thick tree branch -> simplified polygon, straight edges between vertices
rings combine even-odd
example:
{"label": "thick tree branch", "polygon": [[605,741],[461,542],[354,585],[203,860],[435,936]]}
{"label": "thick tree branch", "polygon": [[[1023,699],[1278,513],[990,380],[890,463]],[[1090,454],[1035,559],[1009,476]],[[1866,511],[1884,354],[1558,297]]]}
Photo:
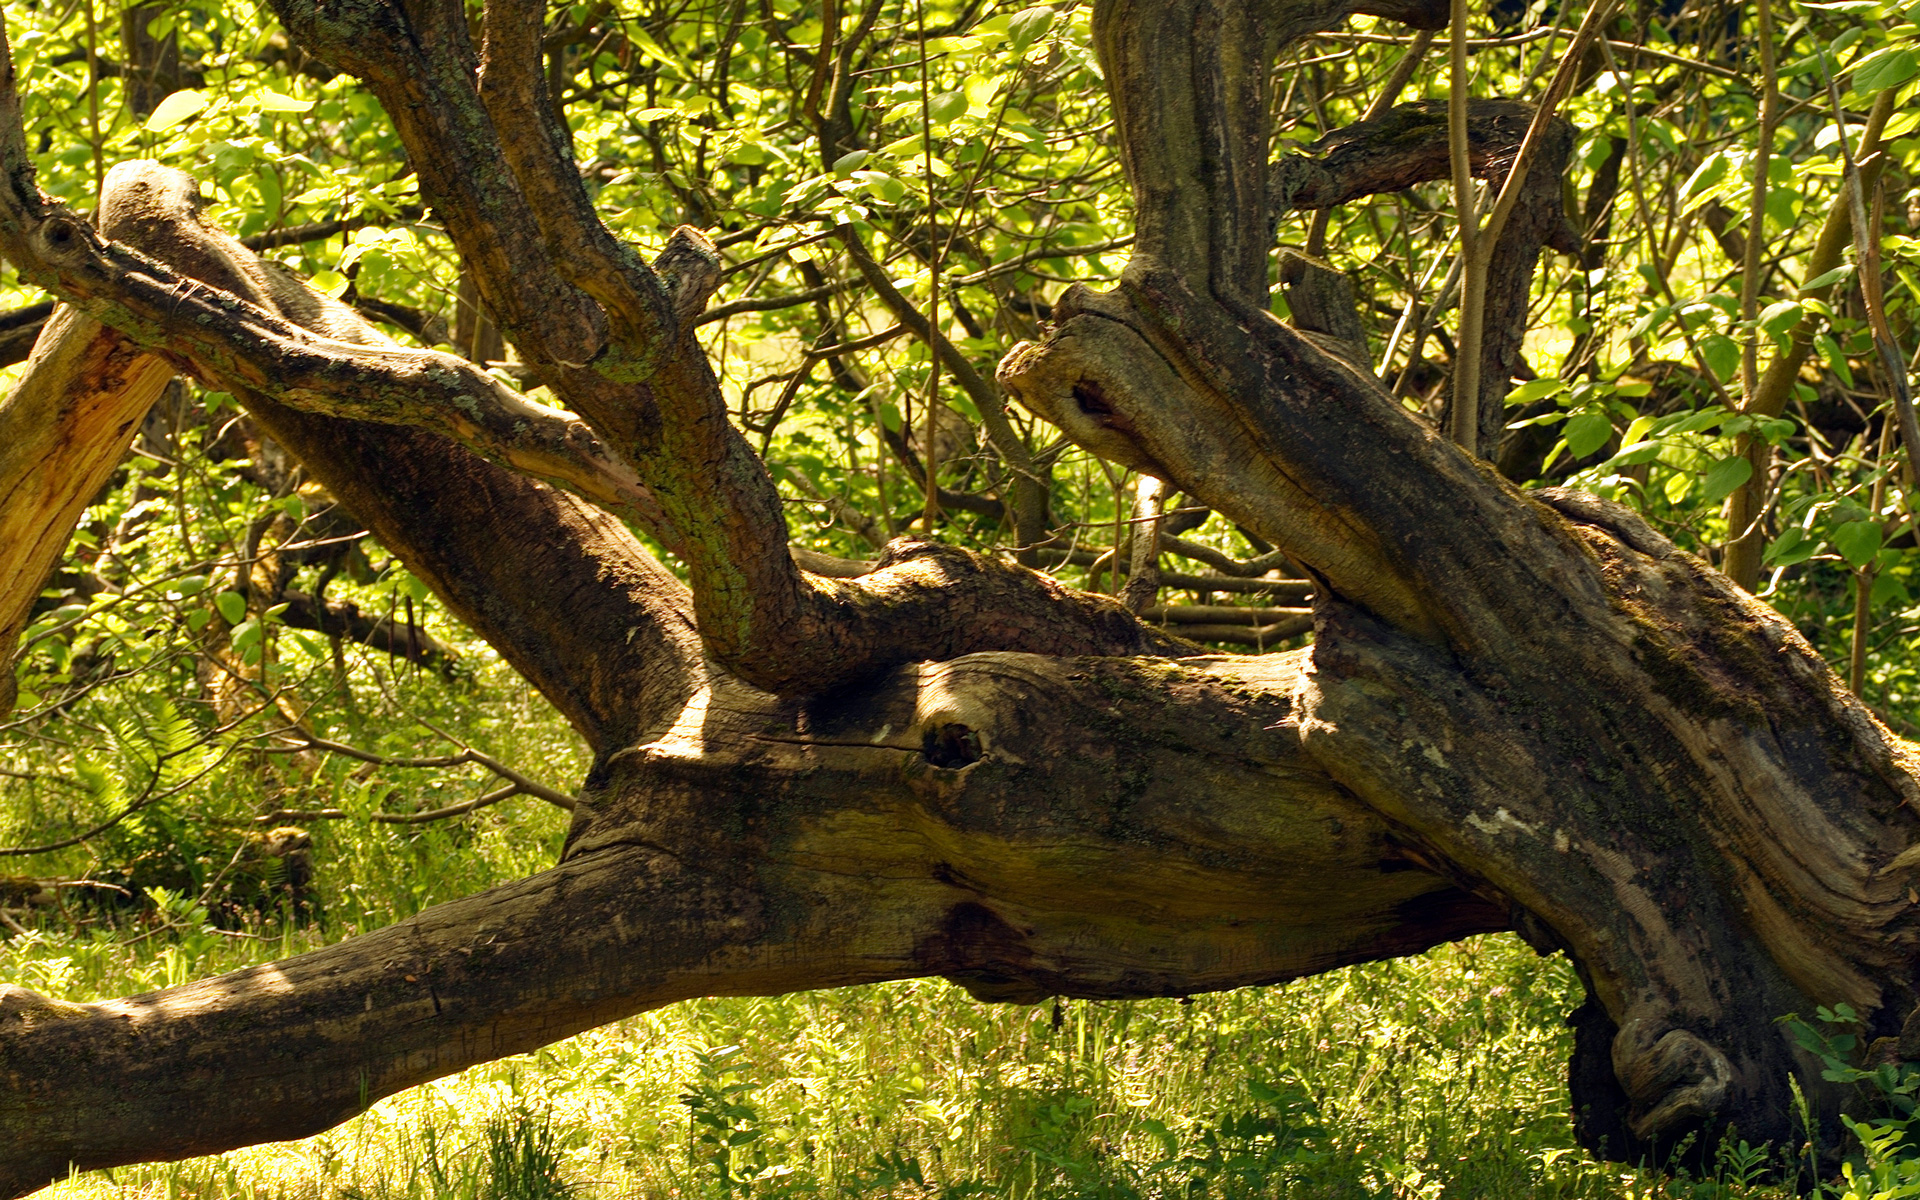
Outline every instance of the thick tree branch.
{"label": "thick tree branch", "polygon": [[[1060,653],[1194,653],[1194,648],[1141,622],[1109,598],[1074,593],[1053,581],[967,552],[915,543],[897,545],[881,570],[854,583],[805,577],[793,563],[778,493],[725,412],[711,368],[689,338],[658,359],[649,382],[619,382],[587,367],[550,363],[557,389],[604,432],[609,423],[623,435],[615,443],[661,505],[654,527],[689,563],[701,640],[722,664],[761,686],[785,692],[824,690],[899,662],[992,649],[1024,649]],[[274,302],[312,304],[317,325],[341,315],[314,293],[273,276],[248,278],[252,255],[224,248],[196,272],[247,297],[188,287],[164,267],[114,244],[103,244],[86,226],[61,211],[44,210],[29,177],[31,201],[0,208],[0,245],[28,276],[107,318],[139,342],[185,360],[206,379],[272,403],[276,436],[315,448],[352,435],[290,418],[301,407],[336,416],[435,427],[497,454],[509,466],[555,467],[554,443],[578,435],[458,358],[428,352],[321,339],[276,315]],[[447,156],[489,130],[471,125],[471,115],[446,118],[447,143],[412,144],[424,180],[457,173]],[[438,60],[414,71],[372,75],[392,104],[453,79]],[[399,527],[381,528],[369,511],[377,487],[362,479],[356,497],[328,484],[390,544]],[[165,235],[189,230],[189,223],[161,204],[148,244],[174,252]],[[577,705],[568,712],[585,729],[606,730],[604,716],[587,721]],[[671,398],[675,420],[662,420],[659,397]],[[456,230],[479,219],[471,212],[447,223]],[[544,437],[527,453],[528,427]],[[458,572],[450,556],[436,565],[443,572]],[[578,458],[557,465],[576,473]]]}
{"label": "thick tree branch", "polygon": [[572,155],[572,135],[548,96],[541,49],[546,7],[540,0],[489,0],[485,10],[486,39],[477,92],[499,135],[499,146],[526,196],[530,213],[560,274],[601,306],[610,325],[608,349],[627,360],[621,369],[639,378],[650,372],[642,365],[651,357],[670,350],[704,307],[719,279],[718,258],[702,235],[687,230],[694,247],[705,252],[686,255],[688,269],[678,278],[662,279],[605,227],[593,206]]}
{"label": "thick tree branch", "polygon": [[1376,15],[1421,28],[1441,28],[1448,18],[1445,2],[1278,0],[1260,4],[1129,0],[1098,7],[1092,32],[1103,62],[1124,73],[1108,80],[1126,170],[1136,198],[1136,260],[1145,268],[1173,270],[1197,293],[1263,308],[1267,291],[1269,110],[1267,65],[1284,43],[1337,25],[1354,11]]}
{"label": "thick tree branch", "polygon": [[[1498,224],[1488,221],[1494,243],[1488,251],[1480,357],[1477,447],[1497,449],[1503,431],[1504,401],[1521,358],[1532,279],[1544,245],[1572,253],[1578,241],[1562,210],[1561,182],[1573,140],[1572,124],[1556,117],[1541,123],[1535,107],[1506,99],[1472,100],[1467,112],[1469,173],[1497,187],[1508,208]],[[1449,177],[1447,103],[1428,100],[1399,106],[1379,117],[1357,122],[1322,138],[1305,153],[1285,156],[1273,163],[1273,214],[1299,209],[1320,209]],[[1532,138],[1535,164],[1520,183],[1513,182],[1513,170]]]}
{"label": "thick tree branch", "polygon": [[61,211],[36,219],[20,208],[0,208],[0,249],[23,275],[219,389],[261,394],[294,408],[325,415],[432,428],[497,463],[577,493],[641,524],[670,545],[678,538],[653,499],[625,465],[607,455],[590,429],[569,414],[529,401],[458,356],[379,343],[353,343],[318,334],[281,315],[275,302],[290,303],[322,328],[338,333],[364,327],[349,310],[318,295],[272,264],[262,264],[237,244],[219,246],[232,262],[254,265],[250,272],[230,267],[208,250],[215,236],[173,197],[198,194],[188,176],[136,162],[117,165],[114,173],[131,188],[153,178],[151,213],[115,232],[152,253],[181,263],[190,277],[96,235],[90,227]]}
{"label": "thick tree branch", "polygon": [[[0,242],[20,267],[141,333],[194,355],[188,365],[240,395],[271,434],[297,456],[420,576],[550,698],[595,747],[622,744],[657,720],[657,705],[679,705],[697,663],[684,588],[645,554],[618,522],[519,475],[473,457],[433,432],[298,412],[271,397],[337,405],[343,379],[387,392],[385,417],[405,420],[422,392],[446,401],[461,431],[507,430],[514,440],[501,457],[547,464],[594,484],[591,434],[570,419],[522,404],[521,415],[547,440],[525,455],[526,432],[481,405],[519,399],[459,359],[394,347],[342,306],[328,302],[197,219],[192,180],[157,164],[129,163],[115,168],[103,219],[107,227],[191,267],[214,286],[235,289],[247,299],[186,278],[115,243],[102,244],[86,226],[55,210],[34,218],[20,206],[0,203]],[[124,382],[86,377],[79,399],[126,401]],[[281,316],[282,305],[354,343],[318,337]],[[110,437],[66,443],[62,455],[98,455]],[[146,355],[133,360],[154,365],[163,384],[173,365]],[[39,479],[68,478],[57,466],[41,462]],[[518,554],[500,555],[503,534]],[[37,256],[48,248],[59,266]]]}
{"label": "thick tree branch", "polygon": [[42,337],[42,345],[11,393],[0,404],[0,563],[0,718],[12,710],[15,697],[14,649],[45,580],[63,552],[79,518],[122,460],[146,413],[174,374],[171,365],[136,350],[118,333],[70,310],[55,317]]}
{"label": "thick tree branch", "polygon": [[560,271],[475,87],[477,64],[462,6],[434,0],[340,8],[282,0],[273,7],[286,30],[304,49],[367,81],[380,97],[407,146],[422,188],[480,286],[486,305],[505,335],[533,365],[585,364],[598,354],[606,342],[604,315]]}
{"label": "thick tree branch", "polygon": [[[675,314],[657,313],[654,276],[611,240],[581,196],[558,133],[513,100],[530,86],[520,51],[538,18],[523,6],[497,4],[490,18],[487,75],[478,88],[460,58],[465,26],[429,1],[380,14],[322,14],[287,0],[281,17],[309,49],[363,76],[387,106],[421,174],[422,184],[507,330],[526,324],[535,341],[529,360],[559,394],[626,459],[661,505],[690,573],[701,638],[719,662],[760,686],[783,692],[826,689],[897,662],[993,648],[1073,652],[1183,649],[1103,598],[1085,597],[979,557],[914,545],[897,552],[893,565],[853,584],[807,577],[794,565],[778,492],[729,417],[717,380],[696,342],[677,333],[705,300],[710,283],[674,289]],[[566,266],[606,309],[588,321],[600,333],[590,356],[574,358],[541,350],[569,331],[526,307],[537,295],[565,291],[550,244],[579,250],[586,260]],[[661,265],[692,281],[708,258],[696,234],[671,243]],[[426,54],[427,28],[447,33],[446,52]],[[499,132],[478,101],[484,91],[498,110]],[[508,240],[526,262],[502,255]]]}

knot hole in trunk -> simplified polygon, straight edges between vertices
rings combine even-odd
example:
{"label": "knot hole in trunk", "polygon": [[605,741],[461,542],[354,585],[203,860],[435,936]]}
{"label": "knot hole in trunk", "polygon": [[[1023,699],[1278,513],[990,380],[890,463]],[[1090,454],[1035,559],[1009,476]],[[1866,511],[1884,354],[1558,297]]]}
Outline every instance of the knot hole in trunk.
{"label": "knot hole in trunk", "polygon": [[968,726],[958,723],[948,723],[937,726],[928,726],[923,741],[923,756],[932,766],[948,769],[958,769],[978,761],[983,754],[979,735]]}

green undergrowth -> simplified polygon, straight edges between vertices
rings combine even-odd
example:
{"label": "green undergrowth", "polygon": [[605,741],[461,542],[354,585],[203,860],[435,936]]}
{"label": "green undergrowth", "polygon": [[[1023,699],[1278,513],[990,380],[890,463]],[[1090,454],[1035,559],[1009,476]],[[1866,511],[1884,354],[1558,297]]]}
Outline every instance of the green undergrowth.
{"label": "green undergrowth", "polygon": [[[47,1193],[62,1200],[137,1196],[429,1200],[579,1197],[1390,1197],[1729,1197],[1779,1194],[1729,1184],[1739,1165],[1723,1156],[1722,1180],[1698,1184],[1591,1162],[1572,1142],[1563,1073],[1571,1038],[1561,1021],[1580,989],[1563,959],[1542,960],[1512,937],[1489,937],[1289,984],[1174,1000],[984,1005],[942,981],[917,981],[765,999],[709,999],[660,1010],[401,1094],[322,1136],[181,1163],[85,1174]],[[236,964],[264,945],[222,938],[130,947],[46,935],[10,943],[5,973],[80,1000],[163,982],[158,964],[182,957],[190,975]]]}

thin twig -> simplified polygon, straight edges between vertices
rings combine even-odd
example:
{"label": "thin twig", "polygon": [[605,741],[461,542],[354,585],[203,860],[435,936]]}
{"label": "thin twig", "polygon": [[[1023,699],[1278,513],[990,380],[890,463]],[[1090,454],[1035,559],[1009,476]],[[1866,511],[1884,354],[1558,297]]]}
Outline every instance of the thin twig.
{"label": "thin twig", "polygon": [[1846,133],[1845,118],[1837,86],[1827,66],[1824,50],[1816,46],[1840,134],[1839,143],[1845,167],[1858,281],[1873,340],[1888,375],[1902,443],[1906,453],[1903,475],[1907,488],[1913,490],[1916,480],[1915,460],[1920,459],[1920,421],[1916,420],[1906,368],[1885,313],[1879,248],[1880,230],[1869,224],[1861,164],[1855,158]]}

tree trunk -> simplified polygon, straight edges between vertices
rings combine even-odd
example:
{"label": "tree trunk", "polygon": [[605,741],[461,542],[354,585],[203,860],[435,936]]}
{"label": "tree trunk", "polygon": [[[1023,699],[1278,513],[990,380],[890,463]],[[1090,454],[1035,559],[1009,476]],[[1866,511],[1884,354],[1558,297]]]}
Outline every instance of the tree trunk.
{"label": "tree trunk", "polygon": [[[691,327],[715,273],[710,248],[690,233],[649,267],[594,219],[542,88],[538,3],[490,3],[482,84],[458,5],[316,6],[281,0],[281,16],[309,51],[360,75],[382,96],[500,331],[588,427],[537,411],[452,357],[310,336],[332,318],[225,248],[201,262],[160,237],[148,252],[230,292],[185,289],[169,269],[97,241],[33,189],[7,78],[0,80],[0,247],[28,278],[241,396],[281,442],[567,714],[596,752],[560,866],[311,955],[141,997],[86,1006],[0,991],[0,1189],[18,1195],[68,1170],[200,1153],[317,1131],[398,1089],[675,999],[944,974],[992,1000],[1171,995],[1289,978],[1505,927],[1574,959],[1588,985],[1571,1077],[1581,1140],[1615,1158],[1655,1161],[1693,1132],[1789,1144],[1792,1080],[1830,1131],[1842,1099],[1776,1021],[1845,1001],[1881,1036],[1914,1011],[1919,766],[1781,618],[1618,506],[1565,490],[1522,493],[1407,413],[1373,378],[1267,312],[1268,210],[1296,168],[1268,164],[1268,67],[1284,42],[1362,10],[1430,29],[1445,18],[1434,6],[1234,0],[1100,0],[1093,25],[1140,222],[1134,259],[1113,292],[1070,291],[1044,344],[1016,347],[999,373],[1009,392],[1085,447],[1162,479],[1279,548],[1314,575],[1315,645],[1284,657],[1211,656],[1148,629],[1120,605],[955,549],[895,542],[872,575],[826,580],[795,565],[771,482],[727,418]],[[688,589],[579,495],[614,503],[683,555]],[[1529,249],[1503,285],[1521,290],[1550,222],[1531,212]]]}

